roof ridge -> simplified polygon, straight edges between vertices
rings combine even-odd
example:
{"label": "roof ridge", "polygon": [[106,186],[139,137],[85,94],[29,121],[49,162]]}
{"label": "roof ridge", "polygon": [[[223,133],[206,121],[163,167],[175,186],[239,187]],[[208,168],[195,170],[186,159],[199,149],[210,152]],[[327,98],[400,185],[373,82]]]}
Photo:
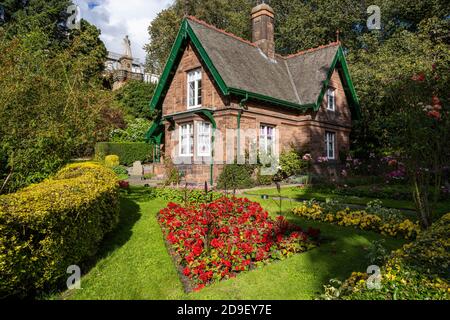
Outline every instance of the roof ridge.
{"label": "roof ridge", "polygon": [[[258,48],[258,46],[250,41],[242,38],[232,33],[226,31],[222,29],[216,27],[194,16],[190,15],[185,17],[190,20],[198,23],[206,27],[231,37],[242,42],[254,47]],[[323,49],[342,44],[339,40],[328,44],[300,51],[296,53],[285,56],[281,55],[282,54],[275,53],[276,56],[283,59],[287,59]]]}
{"label": "roof ridge", "polygon": [[283,58],[288,59],[299,56],[305,54],[313,52],[330,47],[340,45],[340,41],[334,41],[336,42],[332,42],[326,45],[322,45],[317,47],[304,50],[300,51],[296,53],[285,56],[283,56]]}
{"label": "roof ridge", "polygon": [[194,16],[187,16],[186,18],[190,20],[198,23],[204,26],[216,31],[240,41],[252,46],[253,47],[257,47],[257,45],[232,33],[226,31],[222,29],[216,27],[204,21],[199,19]]}

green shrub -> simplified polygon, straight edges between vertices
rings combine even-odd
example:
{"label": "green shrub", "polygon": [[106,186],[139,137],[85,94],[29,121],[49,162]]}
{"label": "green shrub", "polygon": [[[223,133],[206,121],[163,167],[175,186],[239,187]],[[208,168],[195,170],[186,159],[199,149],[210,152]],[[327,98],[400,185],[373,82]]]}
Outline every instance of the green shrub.
{"label": "green shrub", "polygon": [[230,165],[226,165],[221,173],[218,178],[217,184],[217,188],[230,190],[235,189],[244,189],[253,187],[256,184],[252,177],[255,168],[251,165],[246,165],[232,164]]}
{"label": "green shrub", "polygon": [[151,144],[145,143],[117,143],[103,142],[101,143],[97,143],[95,150],[95,158],[99,161],[103,161],[107,155],[116,155],[119,157],[121,165],[130,166],[136,161],[147,162],[152,160],[153,156],[153,149]]}
{"label": "green shrub", "polygon": [[307,174],[309,166],[309,161],[303,160],[300,154],[296,150],[292,149],[288,150],[282,152],[279,159],[279,163],[280,169],[276,176],[280,177],[283,180],[296,175]]}
{"label": "green shrub", "polygon": [[273,184],[273,180],[274,176],[272,175],[263,175],[261,174],[261,170],[259,167],[257,174],[256,184],[260,186],[268,186]]}
{"label": "green shrub", "polygon": [[32,185],[16,193],[0,196],[0,298],[8,296],[28,297],[61,287],[65,284],[67,276],[66,270],[71,265],[79,265],[95,254],[103,237],[117,225],[119,216],[118,182],[113,172],[97,164],[84,163],[69,165],[57,173],[54,177],[36,185]]}
{"label": "green shrub", "polygon": [[112,169],[116,175],[120,176],[123,175],[128,175],[128,171],[126,167],[122,166],[118,165],[120,166],[116,166],[112,168]]}
{"label": "green shrub", "polygon": [[127,129],[115,129],[111,132],[110,137],[110,142],[145,142],[146,134],[151,126],[152,122],[146,119],[137,118],[131,121],[127,121]]}
{"label": "green shrub", "polygon": [[205,191],[200,189],[185,189],[181,188],[177,189],[171,188],[151,188],[149,194],[149,198],[159,198],[168,201],[179,203],[184,203],[186,199],[188,203],[203,203],[206,201],[219,199],[224,196],[221,193],[209,191],[207,196],[205,195]]}
{"label": "green shrub", "polygon": [[171,158],[167,157],[166,158],[164,164],[165,166],[166,178],[164,182],[164,185],[168,186],[173,184],[178,185],[181,181],[182,178],[182,174],[178,169],[173,163]]}
{"label": "green shrub", "polygon": [[118,156],[114,155],[109,155],[105,157],[105,166],[109,168],[111,168],[119,166],[120,162],[120,160]]}

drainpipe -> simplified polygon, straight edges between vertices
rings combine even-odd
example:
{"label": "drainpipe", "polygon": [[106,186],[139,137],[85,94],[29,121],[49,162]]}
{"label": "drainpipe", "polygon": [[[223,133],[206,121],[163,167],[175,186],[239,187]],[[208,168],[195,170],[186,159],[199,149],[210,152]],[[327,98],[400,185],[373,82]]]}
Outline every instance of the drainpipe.
{"label": "drainpipe", "polygon": [[248,101],[249,97],[247,92],[245,98],[241,100],[239,104],[240,108],[239,112],[238,110],[237,125],[237,130],[238,128],[237,137],[237,159],[239,159],[241,146],[240,147],[240,142],[241,134],[240,136],[241,130],[241,120],[242,114],[245,108],[245,103]]}

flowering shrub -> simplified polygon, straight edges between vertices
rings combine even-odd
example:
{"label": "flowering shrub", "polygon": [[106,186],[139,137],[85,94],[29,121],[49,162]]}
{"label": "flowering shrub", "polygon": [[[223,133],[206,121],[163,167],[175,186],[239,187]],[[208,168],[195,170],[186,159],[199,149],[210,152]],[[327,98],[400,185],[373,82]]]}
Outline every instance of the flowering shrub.
{"label": "flowering shrub", "polygon": [[450,264],[450,213],[443,217],[428,230],[420,234],[414,242],[405,245],[393,253],[385,265],[381,267],[381,290],[369,290],[366,285],[368,275],[363,273],[354,273],[343,283],[337,283],[339,286],[325,286],[325,294],[321,297],[327,299],[350,299],[354,300],[397,299],[414,300],[419,299],[450,300]]}
{"label": "flowering shrub", "polygon": [[394,237],[399,236],[408,239],[415,238],[420,231],[420,228],[418,224],[413,222],[408,219],[404,219],[395,215],[381,215],[369,213],[365,210],[353,211],[348,208],[339,211],[327,210],[321,205],[313,201],[308,201],[293,209],[292,212],[296,215],[309,219],[332,223],[344,226],[354,226],[364,230],[370,230]]}
{"label": "flowering shrub", "polygon": [[234,277],[238,272],[246,271],[274,260],[281,260],[291,256],[296,253],[303,252],[315,246],[312,238],[318,236],[318,230],[311,229],[304,233],[302,229],[289,223],[282,216],[273,221],[259,204],[246,199],[232,198],[222,198],[210,203],[186,208],[174,203],[169,203],[167,207],[159,212],[159,221],[171,252],[179,265],[183,275],[189,280],[189,287],[193,287],[198,290],[213,282]]}

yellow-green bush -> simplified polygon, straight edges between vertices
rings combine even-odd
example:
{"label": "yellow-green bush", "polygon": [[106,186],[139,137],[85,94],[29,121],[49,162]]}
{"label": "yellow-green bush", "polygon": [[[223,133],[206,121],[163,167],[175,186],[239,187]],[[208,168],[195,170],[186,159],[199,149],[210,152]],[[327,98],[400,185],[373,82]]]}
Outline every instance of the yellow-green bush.
{"label": "yellow-green bush", "polygon": [[120,160],[118,156],[116,155],[109,155],[105,157],[105,166],[108,166],[106,167],[111,168],[116,167],[120,165]]}
{"label": "yellow-green bush", "polygon": [[7,296],[27,297],[64,285],[68,276],[66,272],[69,265],[78,265],[95,254],[103,237],[117,225],[119,214],[118,184],[115,174],[108,169],[93,163],[68,165],[49,180],[30,186],[16,193],[0,196],[0,298]]}
{"label": "yellow-green bush", "polygon": [[316,203],[311,204],[307,202],[305,202],[292,210],[293,214],[309,219],[337,224],[343,226],[353,226],[365,230],[371,230],[386,235],[394,237],[398,236],[407,239],[414,239],[420,231],[420,227],[418,223],[413,222],[408,219],[401,219],[403,220],[383,218],[375,214],[371,214],[363,210],[355,210],[353,211],[348,208],[334,212],[328,212],[320,205]]}

